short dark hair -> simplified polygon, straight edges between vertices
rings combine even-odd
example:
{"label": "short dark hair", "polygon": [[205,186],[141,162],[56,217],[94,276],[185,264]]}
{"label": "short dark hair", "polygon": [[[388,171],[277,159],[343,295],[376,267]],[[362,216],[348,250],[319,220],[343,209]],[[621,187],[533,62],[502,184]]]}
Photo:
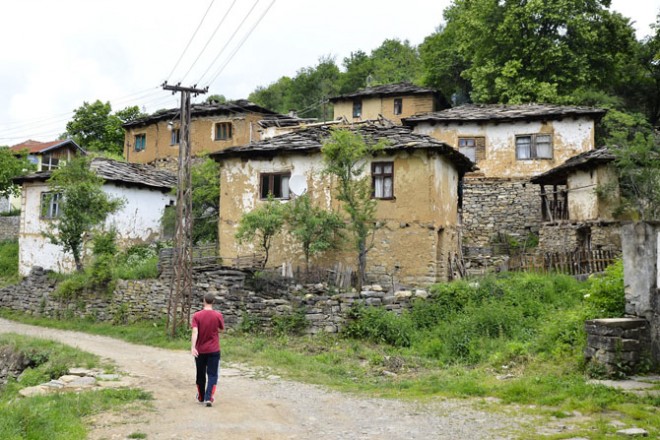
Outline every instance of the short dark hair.
{"label": "short dark hair", "polygon": [[215,300],[215,294],[211,293],[206,293],[204,296],[204,302],[206,302],[208,304],[213,304]]}

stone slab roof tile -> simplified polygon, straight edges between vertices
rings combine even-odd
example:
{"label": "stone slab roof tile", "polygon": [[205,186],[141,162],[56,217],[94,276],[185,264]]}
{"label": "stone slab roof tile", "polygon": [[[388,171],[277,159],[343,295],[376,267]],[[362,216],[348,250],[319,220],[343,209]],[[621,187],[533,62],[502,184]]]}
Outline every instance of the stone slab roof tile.
{"label": "stone slab roof tile", "polygon": [[565,184],[569,173],[573,171],[593,168],[598,165],[614,161],[615,157],[607,147],[604,147],[587,151],[571,157],[562,164],[547,171],[531,179],[531,183],[542,184]]}
{"label": "stone slab roof tile", "polygon": [[402,83],[390,84],[364,88],[352,93],[331,97],[329,101],[333,102],[341,100],[350,99],[361,97],[374,96],[408,95],[415,94],[436,94],[437,92],[433,89],[420,87],[406,82]]}

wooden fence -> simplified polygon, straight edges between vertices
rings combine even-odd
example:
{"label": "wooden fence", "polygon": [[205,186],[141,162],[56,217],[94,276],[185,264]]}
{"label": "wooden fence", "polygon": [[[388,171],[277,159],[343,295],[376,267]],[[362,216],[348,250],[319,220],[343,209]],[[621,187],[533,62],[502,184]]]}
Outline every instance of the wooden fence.
{"label": "wooden fence", "polygon": [[569,252],[562,252],[538,254],[534,255],[526,254],[515,255],[510,257],[508,264],[508,269],[512,271],[524,271],[545,273],[552,272],[562,273],[572,275],[585,275],[604,271],[606,267],[612,263],[620,256],[620,252],[609,250],[595,249],[597,250],[585,250]]}

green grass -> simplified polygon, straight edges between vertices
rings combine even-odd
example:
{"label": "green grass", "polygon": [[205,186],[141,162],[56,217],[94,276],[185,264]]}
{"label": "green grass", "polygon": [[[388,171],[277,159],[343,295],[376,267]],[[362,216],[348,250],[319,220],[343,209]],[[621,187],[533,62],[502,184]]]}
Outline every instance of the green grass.
{"label": "green grass", "polygon": [[15,241],[0,241],[0,288],[9,285],[17,283],[20,278],[18,274],[18,242],[14,240]]}
{"label": "green grass", "polygon": [[42,383],[66,374],[71,367],[102,368],[106,371],[111,371],[113,367],[108,364],[102,364],[98,356],[52,341],[21,336],[13,334],[0,334],[0,347],[10,347],[25,354],[33,365],[24,371],[18,380],[11,379],[0,391],[0,439],[20,440],[83,439],[88,436],[84,418],[90,415],[124,406],[136,401],[140,402],[150,400],[152,396],[140,390],[114,389],[76,393],[58,393],[21,399],[18,394],[20,389]]}

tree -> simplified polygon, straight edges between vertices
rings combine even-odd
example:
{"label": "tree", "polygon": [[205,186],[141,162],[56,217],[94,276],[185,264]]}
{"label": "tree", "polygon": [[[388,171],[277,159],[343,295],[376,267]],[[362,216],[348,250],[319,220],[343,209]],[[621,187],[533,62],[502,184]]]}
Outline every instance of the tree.
{"label": "tree", "polygon": [[[597,89],[603,91],[614,91],[617,85],[625,79],[620,73],[635,56],[634,31],[628,20],[617,13],[608,11],[610,0],[572,0],[552,1],[530,0],[456,0],[445,11],[446,26],[442,32],[446,36],[427,39],[424,46],[427,67],[431,61],[428,57],[429,53],[446,54],[446,58],[437,60],[443,66],[437,73],[446,72],[454,74],[453,66],[463,69],[460,76],[470,82],[470,94],[473,101],[486,103],[565,102],[576,89]],[[428,84],[448,90],[461,88],[459,82],[452,87],[439,82]],[[426,78],[440,80],[438,74]]]}
{"label": "tree", "polygon": [[358,280],[360,288],[365,279],[366,275],[367,254],[373,246],[373,237],[377,228],[375,214],[376,200],[372,198],[371,180],[364,173],[368,158],[385,147],[385,142],[366,142],[359,133],[347,130],[338,129],[333,131],[328,139],[323,142],[322,152],[325,163],[325,173],[337,178],[336,196],[348,216],[348,229],[353,237],[355,248],[358,254]]}
{"label": "tree", "polygon": [[225,96],[221,94],[215,94],[208,96],[204,102],[207,104],[224,104],[228,101],[227,100]]}
{"label": "tree", "polygon": [[279,201],[269,198],[268,200],[249,212],[243,215],[239,224],[238,230],[235,236],[239,243],[243,243],[247,241],[256,242],[264,252],[265,258],[261,268],[266,266],[269,257],[269,253],[272,243],[272,239],[281,232],[284,222],[284,209]]}
{"label": "tree", "polygon": [[89,168],[90,159],[85,156],[78,156],[72,160],[65,166],[54,171],[48,182],[51,192],[51,197],[58,196],[59,217],[44,234],[52,243],[62,247],[64,252],[72,254],[78,271],[83,271],[82,253],[86,243],[93,229],[103,223],[108,215],[118,210],[123,204],[122,200],[112,198],[102,190],[104,180]]}
{"label": "tree", "polygon": [[113,114],[111,106],[109,102],[104,103],[98,100],[93,103],[84,102],[82,106],[75,110],[73,118],[66,124],[67,135],[71,137],[84,149],[93,151],[106,152],[122,155],[123,151],[124,135],[123,124],[144,116],[137,106],[128,107]]}
{"label": "tree", "polygon": [[218,223],[220,196],[220,190],[218,164],[213,160],[207,157],[204,161],[193,166],[191,171],[192,187],[192,202],[193,228],[192,235],[193,243],[206,242],[217,242],[218,236]]}
{"label": "tree", "polygon": [[315,255],[336,247],[344,223],[342,219],[336,212],[328,211],[313,205],[309,195],[305,194],[296,198],[286,206],[284,215],[289,230],[293,237],[300,243],[305,257],[306,269],[309,270],[309,264],[310,256]]}
{"label": "tree", "polygon": [[22,154],[16,155],[16,153],[6,147],[0,147],[0,197],[5,197],[19,194],[19,187],[13,183],[12,179],[26,173],[26,172],[35,168],[27,159],[27,154]]}
{"label": "tree", "polygon": [[345,72],[340,75],[338,90],[339,94],[346,94],[354,92],[366,86],[367,77],[373,73],[373,64],[371,59],[362,49],[355,52],[351,52],[349,57],[344,58],[342,65],[344,66]]}
{"label": "tree", "polygon": [[372,51],[371,56],[372,74],[374,82],[372,85],[406,82],[418,82],[421,77],[421,69],[422,65],[417,48],[411,45],[408,40],[401,41],[397,39],[386,39],[380,46]]}

